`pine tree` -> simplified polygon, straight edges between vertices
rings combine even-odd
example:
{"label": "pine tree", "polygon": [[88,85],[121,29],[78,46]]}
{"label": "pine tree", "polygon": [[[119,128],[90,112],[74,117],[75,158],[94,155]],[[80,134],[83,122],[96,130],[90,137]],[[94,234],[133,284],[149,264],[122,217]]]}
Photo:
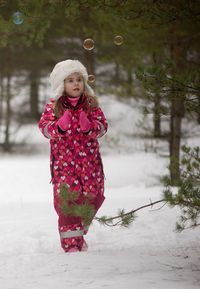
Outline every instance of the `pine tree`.
{"label": "pine tree", "polygon": [[178,186],[175,191],[171,185],[171,181],[169,177],[165,177],[164,180],[165,185],[164,196],[165,199],[171,207],[179,206],[181,210],[181,215],[178,222],[176,224],[176,230],[181,231],[189,227],[195,227],[200,224],[199,219],[200,221],[200,159],[200,147],[191,148],[187,146],[182,146],[183,155],[181,159],[180,168],[180,178]]}

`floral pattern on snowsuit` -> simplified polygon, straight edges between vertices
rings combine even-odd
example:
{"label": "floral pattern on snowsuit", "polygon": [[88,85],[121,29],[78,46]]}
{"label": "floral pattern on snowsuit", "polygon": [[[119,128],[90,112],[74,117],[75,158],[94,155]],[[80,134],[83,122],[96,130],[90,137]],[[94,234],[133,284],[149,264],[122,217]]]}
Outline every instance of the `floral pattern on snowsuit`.
{"label": "floral pattern on snowsuit", "polygon": [[[54,110],[55,102],[52,98],[45,108],[38,125],[43,135],[50,140],[50,166],[52,181],[54,192],[54,207],[59,217],[58,222],[59,231],[61,239],[61,245],[66,252],[70,247],[77,246],[81,252],[85,244],[83,236],[88,231],[88,227],[80,217],[68,216],[62,214],[59,204],[59,188],[62,183],[67,184],[70,190],[79,192],[79,196],[78,203],[84,202],[85,198],[89,197],[97,212],[104,200],[104,172],[99,147],[98,138],[102,136],[106,133],[108,124],[106,119],[100,107],[89,108],[86,104],[86,98],[83,94],[80,98],[76,106],[74,108],[69,102],[69,109],[72,115],[72,119],[70,127],[65,132],[61,131],[57,125],[58,118],[55,115]],[[91,124],[91,129],[86,133],[82,132],[79,125],[79,115],[82,110],[86,111]]]}

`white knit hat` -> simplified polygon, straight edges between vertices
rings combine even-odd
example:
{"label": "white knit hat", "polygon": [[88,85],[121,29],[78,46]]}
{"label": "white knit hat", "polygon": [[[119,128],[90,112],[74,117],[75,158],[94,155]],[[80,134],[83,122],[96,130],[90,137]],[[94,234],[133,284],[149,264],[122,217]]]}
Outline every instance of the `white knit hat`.
{"label": "white knit hat", "polygon": [[94,95],[94,93],[93,89],[89,86],[87,82],[88,80],[88,75],[87,71],[85,67],[80,61],[68,59],[69,60],[62,61],[56,64],[52,71],[50,75],[50,81],[53,92],[55,100],[59,99],[59,97],[63,95],[64,89],[64,80],[70,75],[75,72],[80,73],[83,77],[84,82],[85,86],[85,91],[90,95]]}

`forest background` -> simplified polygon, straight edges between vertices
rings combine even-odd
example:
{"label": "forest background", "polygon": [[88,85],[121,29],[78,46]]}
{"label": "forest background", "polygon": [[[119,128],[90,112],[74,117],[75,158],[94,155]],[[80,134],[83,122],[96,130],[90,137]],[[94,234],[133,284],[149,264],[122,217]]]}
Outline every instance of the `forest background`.
{"label": "forest background", "polygon": [[[184,147],[183,151],[186,155],[181,159],[182,122],[185,117],[190,121],[200,124],[200,85],[199,81],[200,57],[200,8],[199,1],[174,0],[162,1],[139,1],[113,0],[95,1],[91,0],[69,1],[33,0],[5,1],[1,0],[0,5],[0,147],[2,153],[26,152],[26,142],[21,143],[15,141],[18,131],[26,123],[37,123],[44,105],[50,96],[48,78],[53,66],[59,61],[70,58],[82,61],[87,67],[90,77],[90,83],[96,90],[97,95],[113,94],[122,99],[128,99],[133,98],[140,101],[144,116],[152,114],[153,130],[145,132],[145,137],[157,138],[166,140],[169,145],[169,177],[165,179],[166,188],[165,199],[173,205],[180,204],[191,209],[184,212],[183,223],[188,219],[192,219],[192,225],[197,225],[200,205],[199,196],[199,147],[191,148]],[[179,194],[174,198],[168,186],[176,186],[181,187]],[[161,124],[163,119],[168,120],[169,127],[167,131],[162,131]],[[85,39],[90,39],[89,46],[83,46]],[[181,166],[186,166],[184,171]]]}

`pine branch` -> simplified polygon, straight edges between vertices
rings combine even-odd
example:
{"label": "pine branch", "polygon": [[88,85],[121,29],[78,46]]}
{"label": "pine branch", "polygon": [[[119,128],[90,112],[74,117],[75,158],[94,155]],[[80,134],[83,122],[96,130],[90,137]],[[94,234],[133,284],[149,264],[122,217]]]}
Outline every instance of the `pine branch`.
{"label": "pine branch", "polygon": [[[106,217],[104,216],[100,218],[99,217],[95,217],[94,219],[105,225],[110,226],[115,226],[120,225],[125,226],[127,220],[128,225],[132,222],[135,217],[134,214],[138,211],[147,207],[151,207],[156,204],[158,203],[165,202],[167,203],[165,199],[162,199],[154,202],[150,201],[150,203],[146,205],[144,205],[138,208],[126,213],[122,210],[121,213],[116,216],[112,217]],[[115,223],[113,223],[114,220],[119,220]],[[125,221],[124,222],[124,218],[127,218]],[[127,219],[130,218],[130,222],[129,219]]]}
{"label": "pine branch", "polygon": [[[195,87],[190,85],[186,85],[186,84],[171,77],[166,76],[166,79],[163,80],[164,83],[166,81],[164,80],[175,83],[182,86],[183,87],[185,87],[187,89],[191,89],[191,90],[199,92],[200,91],[200,87],[196,86],[198,87]],[[147,74],[149,75],[144,75],[144,77],[146,77],[154,79],[156,81],[161,81],[161,78],[156,75],[151,75]],[[177,90],[184,91],[180,89],[182,88],[173,88],[176,92]]]}
{"label": "pine branch", "polygon": [[188,89],[189,89],[199,92],[200,91],[200,87],[196,86],[198,87],[192,87],[194,86],[187,85],[180,81],[176,79],[168,77],[166,77],[166,79],[172,82],[177,83],[177,84],[182,86]]}
{"label": "pine branch", "polygon": [[74,191],[70,191],[67,185],[68,184],[63,183],[60,187],[60,208],[62,212],[65,216],[74,216],[81,217],[84,221],[85,224],[89,224],[95,214],[95,210],[94,205],[90,204],[90,198],[88,197],[81,201],[81,204],[77,203],[78,200],[80,195],[79,192]]}

